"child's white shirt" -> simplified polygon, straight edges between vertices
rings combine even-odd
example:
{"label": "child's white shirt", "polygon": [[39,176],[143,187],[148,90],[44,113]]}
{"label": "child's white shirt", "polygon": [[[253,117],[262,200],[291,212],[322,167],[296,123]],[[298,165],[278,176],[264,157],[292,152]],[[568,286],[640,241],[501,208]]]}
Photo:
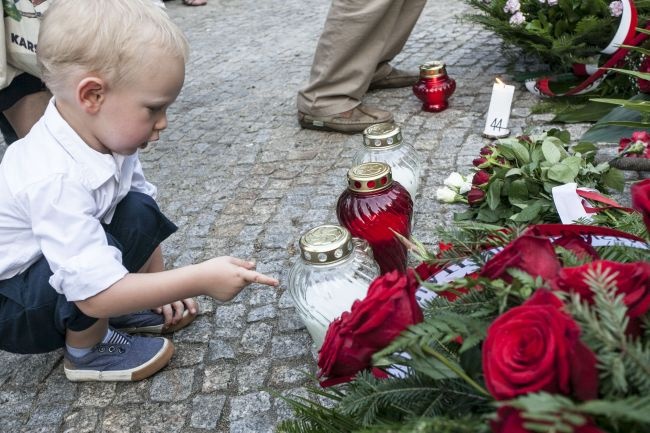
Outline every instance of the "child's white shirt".
{"label": "child's white shirt", "polygon": [[53,273],[49,282],[56,291],[65,295],[68,301],[84,300],[104,290],[125,276],[128,272],[121,262],[121,251],[107,243],[106,234],[100,223],[110,223],[116,207],[129,191],[143,192],[155,198],[156,188],[145,180],[137,153],[128,156],[103,154],[89,147],[60,115],[52,98],[45,112],[26,137],[9,146],[0,165],[0,281],[24,272],[44,254]]}

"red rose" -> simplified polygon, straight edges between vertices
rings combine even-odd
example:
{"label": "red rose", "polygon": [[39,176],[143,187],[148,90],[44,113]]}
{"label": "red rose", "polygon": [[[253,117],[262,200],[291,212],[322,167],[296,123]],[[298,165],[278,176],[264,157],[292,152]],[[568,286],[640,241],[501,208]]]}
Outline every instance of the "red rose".
{"label": "red rose", "polygon": [[468,192],[467,197],[468,203],[470,206],[479,204],[480,203],[485,200],[486,193],[482,190],[481,189],[476,187],[472,187],[470,191]]}
{"label": "red rose", "polygon": [[560,246],[572,252],[577,257],[580,259],[584,259],[589,257],[594,260],[598,259],[599,255],[595,249],[591,244],[591,241],[587,242],[584,237],[574,233],[564,233],[557,239],[553,243],[554,246]]}
{"label": "red rose", "polygon": [[650,179],[645,179],[645,180],[635,183],[631,187],[631,199],[633,208],[641,213],[648,231],[650,231]]}
{"label": "red rose", "polygon": [[487,184],[490,179],[490,175],[487,171],[483,170],[479,170],[479,171],[475,173],[472,179],[472,184],[475,186],[479,186]]}
{"label": "red rose", "polygon": [[494,145],[488,145],[481,148],[479,153],[483,156],[491,156],[496,148]]}
{"label": "red rose", "polygon": [[479,275],[485,277],[496,279],[503,279],[509,282],[513,280],[507,272],[507,268],[516,268],[526,272],[534,277],[540,276],[546,280],[555,276],[561,267],[551,243],[547,238],[528,235],[522,235],[513,241],[488,261],[484,266]]}
{"label": "red rose", "polygon": [[650,308],[650,263],[645,262],[625,263],[613,262],[605,260],[598,260],[581,266],[569,268],[563,268],[551,282],[551,287],[555,290],[566,292],[578,293],[582,299],[590,303],[593,303],[593,293],[585,281],[588,270],[600,268],[603,272],[607,271],[608,275],[615,275],[614,281],[617,288],[617,293],[624,294],[624,302],[628,308],[628,316],[633,319],[643,316]]}
{"label": "red rose", "polygon": [[487,158],[483,157],[478,157],[473,160],[473,165],[478,168],[483,168],[489,166]]}
{"label": "red rose", "polygon": [[367,295],[363,300],[354,302],[350,312],[345,312],[337,319],[330,324],[320,351],[318,362],[320,377],[328,377],[320,384],[325,387],[351,380],[358,372],[370,367],[372,355],[385,347],[409,326],[421,322],[424,318],[415,298],[418,282],[412,269],[408,269],[406,275],[394,270],[377,278],[370,285]]}
{"label": "red rose", "polygon": [[[506,406],[498,408],[497,416],[497,420],[490,422],[490,426],[493,433],[535,433],[527,429],[523,425],[525,421],[521,415],[519,410]],[[573,433],[605,433],[594,424],[593,420],[587,419],[586,423],[580,426],[574,426]]]}
{"label": "red rose", "polygon": [[553,293],[544,289],[538,289],[529,300],[520,306],[510,309],[496,319],[489,327],[483,347],[483,365],[486,387],[497,400],[508,400],[524,394],[541,391],[575,397],[581,400],[594,399],[598,393],[598,373],[596,367],[596,357],[579,339],[580,329],[573,319],[562,310],[563,304]]}

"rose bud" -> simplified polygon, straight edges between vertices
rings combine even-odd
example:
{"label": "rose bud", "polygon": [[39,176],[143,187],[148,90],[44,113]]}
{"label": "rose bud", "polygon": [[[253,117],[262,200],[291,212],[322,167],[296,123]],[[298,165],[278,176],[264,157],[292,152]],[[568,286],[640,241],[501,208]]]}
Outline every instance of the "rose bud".
{"label": "rose bud", "polygon": [[472,179],[472,184],[475,186],[479,186],[487,184],[490,179],[490,176],[488,172],[484,170],[479,170],[479,171],[475,173]]}
{"label": "rose bud", "polygon": [[470,206],[476,205],[480,203],[485,199],[486,193],[482,190],[480,188],[474,187],[468,192],[467,197],[467,199]]}
{"label": "rose bud", "polygon": [[483,157],[478,157],[473,160],[473,165],[478,168],[484,168],[488,165],[488,161],[487,158]]}
{"label": "rose bud", "polygon": [[493,154],[495,146],[485,146],[480,149],[480,155],[487,156],[489,156]]}

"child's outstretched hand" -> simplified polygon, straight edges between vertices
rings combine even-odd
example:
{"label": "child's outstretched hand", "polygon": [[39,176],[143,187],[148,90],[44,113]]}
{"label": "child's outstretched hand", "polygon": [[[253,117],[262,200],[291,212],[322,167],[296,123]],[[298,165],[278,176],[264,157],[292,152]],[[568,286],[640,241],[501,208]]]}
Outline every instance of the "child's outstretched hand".
{"label": "child's outstretched hand", "polygon": [[207,292],[206,294],[220,301],[228,301],[234,297],[246,286],[252,283],[263,284],[273,286],[279,285],[279,281],[276,279],[255,271],[255,262],[244,260],[238,258],[226,256],[222,256],[208,260],[198,265],[202,268],[208,278],[206,282]]}
{"label": "child's outstretched hand", "polygon": [[[194,298],[187,298],[168,304],[164,305],[153,310],[155,312],[164,316],[165,328],[172,328],[183,320],[186,322],[191,322],[198,313],[198,305]],[[184,312],[187,311],[187,313],[184,320]],[[187,317],[188,314],[193,317]]]}

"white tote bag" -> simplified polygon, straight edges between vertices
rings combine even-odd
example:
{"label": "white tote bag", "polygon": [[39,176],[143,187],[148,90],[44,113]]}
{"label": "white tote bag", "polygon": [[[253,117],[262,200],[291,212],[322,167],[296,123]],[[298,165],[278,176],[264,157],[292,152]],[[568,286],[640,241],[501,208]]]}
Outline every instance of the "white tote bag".
{"label": "white tote bag", "polygon": [[49,5],[49,0],[3,0],[4,16],[4,26],[6,57],[7,63],[20,71],[27,72],[37,77],[41,76],[36,59],[36,50],[41,17]]}

